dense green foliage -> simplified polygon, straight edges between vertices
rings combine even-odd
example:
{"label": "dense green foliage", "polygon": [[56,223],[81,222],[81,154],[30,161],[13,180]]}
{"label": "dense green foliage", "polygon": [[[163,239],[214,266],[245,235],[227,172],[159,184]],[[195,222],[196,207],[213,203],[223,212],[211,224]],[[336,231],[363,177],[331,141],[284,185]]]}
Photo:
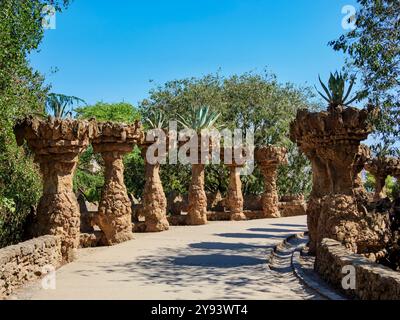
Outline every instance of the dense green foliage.
{"label": "dense green foliage", "polygon": [[400,115],[400,21],[399,17],[400,7],[400,0],[357,0],[360,6],[356,18],[356,29],[342,36],[337,40],[329,43],[335,50],[342,51],[348,54],[349,58],[350,72],[361,75],[362,83],[361,97],[368,98],[370,102],[380,107],[382,112],[376,124],[378,133],[382,139],[384,146],[377,144],[375,151],[384,151],[394,143],[400,134],[400,124],[398,120]]}
{"label": "dense green foliage", "polygon": [[124,102],[111,104],[109,103],[98,102],[97,104],[90,106],[86,106],[75,109],[76,117],[80,119],[85,119],[96,118],[97,121],[106,121],[126,123],[131,123],[135,121],[140,119],[140,115],[138,111],[130,104]]}
{"label": "dense green foliage", "polygon": [[[397,194],[400,189],[400,185],[399,183],[394,177],[388,176],[386,179],[385,184],[385,188],[387,196],[393,200],[396,194]],[[365,189],[369,192],[374,192],[375,190],[375,179],[373,175],[367,172],[366,173],[366,178],[364,184]]]}
{"label": "dense green foliage", "polygon": [[17,147],[12,129],[16,118],[33,113],[43,113],[45,99],[48,89],[43,84],[43,78],[28,65],[27,55],[38,48],[43,36],[43,31],[41,23],[41,12],[43,5],[51,3],[59,9],[69,1],[45,1],[33,0],[29,1],[11,0],[1,0],[0,5],[0,136],[0,247],[17,242],[21,239],[25,220],[30,211],[32,206],[36,205],[41,192],[41,179],[28,151]]}

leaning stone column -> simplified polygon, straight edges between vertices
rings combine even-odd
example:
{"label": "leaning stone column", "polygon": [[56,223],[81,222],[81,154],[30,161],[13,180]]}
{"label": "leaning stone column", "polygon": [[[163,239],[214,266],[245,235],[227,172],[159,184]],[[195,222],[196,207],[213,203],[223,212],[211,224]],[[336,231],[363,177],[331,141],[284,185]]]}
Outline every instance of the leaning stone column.
{"label": "leaning stone column", "polygon": [[371,160],[366,163],[365,169],[373,175],[375,179],[375,191],[373,201],[378,201],[387,197],[385,188],[386,178],[389,176],[398,176],[400,171],[400,160],[396,158],[388,157],[379,157]]}
{"label": "leaning stone column", "polygon": [[240,220],[245,220],[247,219],[243,211],[243,205],[244,203],[242,191],[242,185],[240,176],[241,166],[234,164],[230,164],[232,165],[227,165],[229,169],[230,174],[229,179],[228,192],[226,204],[227,208],[230,210],[231,216],[231,220],[239,221]]}
{"label": "leaning stone column", "polygon": [[124,181],[124,171],[123,156],[133,150],[133,145],[142,139],[141,123],[137,122],[132,125],[127,125],[112,123],[100,123],[98,126],[98,134],[93,143],[94,152],[101,154],[105,164],[105,183],[102,192],[97,219],[97,223],[105,235],[105,245],[112,245],[133,239],[132,227],[131,204]]}
{"label": "leaning stone column", "polygon": [[68,119],[64,120],[51,118],[44,120],[36,118],[27,118],[18,122],[14,129],[18,145],[22,145],[25,140],[35,155],[35,161],[39,163],[43,181],[43,193],[38,206],[37,217],[32,231],[37,236],[50,234],[61,237],[63,261],[68,262],[74,260],[75,252],[79,245],[80,231],[80,212],[76,197],[73,191],[73,177],[78,161],[79,154],[83,152],[90,143],[90,139],[94,134],[95,124],[91,122]]}
{"label": "leaning stone column", "polygon": [[287,164],[287,160],[286,155],[287,151],[285,148],[270,146],[265,146],[267,147],[256,148],[255,153],[255,158],[264,177],[264,186],[265,190],[262,199],[263,214],[265,218],[278,218],[281,216],[279,210],[279,200],[276,183],[277,179],[277,170],[279,165]]}
{"label": "leaning stone column", "polygon": [[385,220],[377,216],[369,215],[364,206],[362,210],[362,199],[358,196],[360,187],[359,174],[368,156],[368,150],[359,143],[366,138],[373,129],[366,120],[377,112],[372,108],[360,110],[355,108],[338,106],[329,108],[329,111],[316,113],[305,110],[299,111],[295,120],[291,125],[291,138],[311,161],[313,172],[313,187],[307,211],[310,236],[310,252],[315,253],[321,240],[326,237],[341,241],[348,248],[357,253],[364,253],[370,248],[377,250],[385,243]]}
{"label": "leaning stone column", "polygon": [[167,202],[160,177],[160,163],[154,164],[147,163],[146,154],[148,149],[148,145],[143,145],[142,150],[142,154],[145,160],[145,178],[146,180],[143,193],[143,214],[145,218],[145,232],[159,232],[169,230],[169,224],[167,218]]}

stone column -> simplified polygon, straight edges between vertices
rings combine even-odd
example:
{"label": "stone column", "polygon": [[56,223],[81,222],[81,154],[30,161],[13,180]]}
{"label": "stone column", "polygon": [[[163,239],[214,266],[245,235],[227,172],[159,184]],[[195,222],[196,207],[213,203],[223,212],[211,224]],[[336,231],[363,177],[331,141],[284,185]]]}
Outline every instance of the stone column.
{"label": "stone column", "polygon": [[189,206],[188,204],[187,225],[202,225],[207,223],[207,199],[206,194],[204,189],[205,179],[204,175],[205,165],[203,164],[192,164],[192,176],[191,183],[189,189],[189,194],[188,198]]}
{"label": "stone column", "polygon": [[105,164],[105,183],[102,192],[98,210],[97,223],[100,228],[104,233],[105,245],[112,245],[133,239],[132,227],[132,213],[131,204],[124,181],[124,168],[123,159],[124,155],[132,151],[134,144],[142,139],[142,133],[140,125],[137,121],[134,125],[127,125],[111,123],[101,123],[98,127],[99,132],[96,138],[93,142],[94,151],[101,154]]}
{"label": "stone column", "polygon": [[326,237],[342,241],[347,247],[355,252],[361,253],[369,248],[377,249],[384,244],[385,234],[385,224],[378,216],[368,216],[367,209],[361,209],[362,200],[359,196],[360,190],[359,174],[369,155],[367,147],[359,145],[361,141],[367,138],[372,129],[366,120],[375,114],[376,110],[372,108],[360,110],[355,108],[338,106],[326,112],[313,113],[306,110],[299,111],[295,120],[291,125],[290,135],[292,139],[311,161],[313,172],[313,190],[310,197],[307,211],[310,236],[310,252],[315,253],[321,240]]}
{"label": "stone column", "polygon": [[245,220],[247,219],[243,211],[243,205],[244,203],[242,191],[242,185],[240,175],[241,167],[237,165],[233,164],[228,166],[230,174],[229,180],[228,193],[226,203],[227,207],[231,214],[231,220],[239,221],[240,220]]}
{"label": "stone column", "polygon": [[69,119],[65,120],[50,118],[46,120],[41,120],[37,118],[27,118],[17,123],[14,130],[17,138],[17,143],[22,146],[24,139],[35,155],[35,161],[40,164],[40,168],[43,179],[43,194],[39,202],[37,215],[35,223],[32,227],[34,235],[39,236],[48,234],[61,237],[63,261],[68,262],[74,260],[75,252],[79,245],[80,229],[80,212],[76,197],[73,191],[73,177],[78,161],[79,154],[85,150],[95,132],[95,123]]}
{"label": "stone column", "polygon": [[265,190],[262,199],[263,216],[266,218],[278,218],[281,216],[279,210],[279,198],[277,190],[277,171],[279,165],[287,164],[287,160],[286,155],[287,152],[285,148],[276,147],[272,146],[265,146],[267,147],[256,148],[255,153],[255,158],[264,177],[264,188]]}
{"label": "stone column", "polygon": [[159,232],[169,230],[169,224],[167,218],[167,202],[161,181],[159,171],[160,173],[160,164],[151,164],[146,161],[147,146],[144,146],[142,150],[142,154],[145,160],[145,178],[146,180],[143,193],[143,214],[145,218],[145,232]]}

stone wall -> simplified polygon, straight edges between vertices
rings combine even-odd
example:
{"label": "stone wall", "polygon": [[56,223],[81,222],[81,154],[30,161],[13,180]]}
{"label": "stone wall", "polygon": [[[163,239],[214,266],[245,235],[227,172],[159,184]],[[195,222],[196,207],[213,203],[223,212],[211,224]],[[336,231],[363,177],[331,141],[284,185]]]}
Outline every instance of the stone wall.
{"label": "stone wall", "polygon": [[[323,239],[316,256],[315,269],[320,275],[324,279],[347,295],[356,298],[364,300],[400,300],[400,273],[378,264],[372,262],[366,258],[360,255],[352,253],[337,241],[330,239]],[[342,268],[347,265],[351,265],[355,267],[356,285],[354,290],[343,290],[341,283],[343,278],[346,274],[342,274]]]}
{"label": "stone wall", "polygon": [[56,268],[60,265],[62,260],[61,245],[61,238],[54,236],[48,235],[37,238],[12,246],[6,247],[0,250],[0,300],[10,295],[13,291],[27,282],[41,278],[46,270],[42,270],[44,266],[51,265]]}
{"label": "stone wall", "polygon": [[278,205],[281,216],[284,217],[301,216],[306,215],[307,209],[307,205],[304,199],[302,200],[297,200],[285,201],[279,202],[279,205]]}

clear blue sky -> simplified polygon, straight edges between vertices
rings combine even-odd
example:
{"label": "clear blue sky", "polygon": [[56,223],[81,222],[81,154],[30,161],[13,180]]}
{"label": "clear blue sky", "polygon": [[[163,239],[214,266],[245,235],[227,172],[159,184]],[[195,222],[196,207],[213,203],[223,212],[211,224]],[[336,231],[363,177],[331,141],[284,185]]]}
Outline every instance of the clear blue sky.
{"label": "clear blue sky", "polygon": [[[221,73],[226,75],[254,70],[261,71],[266,67],[277,75],[280,82],[292,82],[299,85],[315,84],[319,73],[326,78],[329,72],[342,68],[344,57],[327,46],[328,41],[335,39],[344,32],[341,23],[344,16],[341,12],[343,5],[355,5],[355,0],[186,0],[153,0],[147,1],[125,0],[75,0],[65,12],[57,15],[56,30],[47,30],[39,52],[31,55],[31,64],[46,76],[47,82],[52,84],[54,92],[78,96],[90,103],[99,101],[110,102],[127,101],[134,104],[146,97],[150,88],[170,80],[191,76],[200,76],[221,69]],[[51,73],[52,68],[59,68],[56,74]]]}

